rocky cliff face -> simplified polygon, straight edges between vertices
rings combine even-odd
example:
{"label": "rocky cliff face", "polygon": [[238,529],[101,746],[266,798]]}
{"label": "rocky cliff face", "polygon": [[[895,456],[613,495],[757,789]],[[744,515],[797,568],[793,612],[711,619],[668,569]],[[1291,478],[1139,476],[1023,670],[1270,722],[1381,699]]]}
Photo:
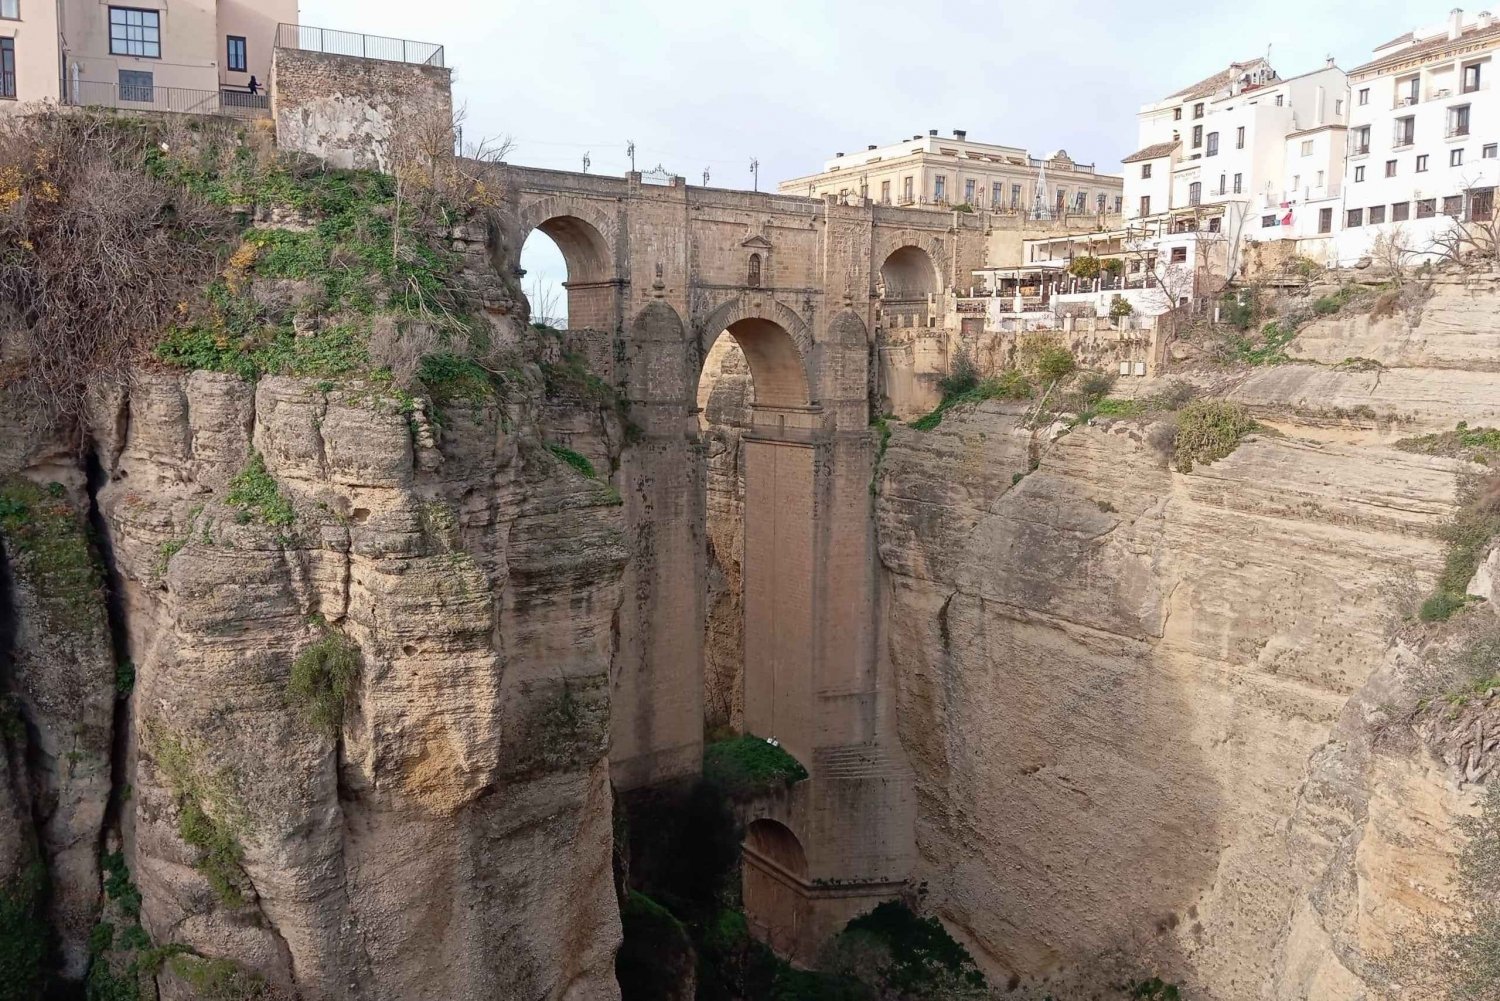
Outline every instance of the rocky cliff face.
{"label": "rocky cliff face", "polygon": [[[283,208],[262,212],[208,296],[227,315],[239,301],[265,330],[214,330],[185,362],[143,361],[117,389],[99,386],[79,417],[40,418],[25,388],[30,339],[18,328],[0,341],[10,381],[0,393],[0,676],[5,692],[0,780],[0,966],[16,998],[29,997],[38,968],[109,998],[617,999],[613,954],[619,941],[608,764],[609,671],[626,554],[619,497],[606,482],[624,437],[619,410],[586,385],[557,337],[530,329],[514,286],[489,267],[481,222],[440,233],[416,258],[423,272],[491,353],[478,368],[410,316],[386,317],[382,270],[352,280],[317,277],[327,254],[347,276],[365,260],[380,268],[391,243],[353,243],[390,214],[378,179],[351,176],[320,198],[345,214],[337,227]],[[418,394],[370,356],[397,322],[416,348],[407,363],[440,366]],[[252,264],[267,245],[300,249],[257,270]],[[301,361],[249,365],[251,349]]]}
{"label": "rocky cliff face", "polygon": [[[1495,300],[1477,282],[1440,284],[1419,325],[1406,327],[1386,367],[1283,366],[1199,380],[1258,405],[1256,414],[1286,433],[1251,434],[1229,457],[1182,474],[1169,466],[1150,420],[1099,420],[1066,433],[1023,430],[1025,408],[996,402],[951,411],[932,432],[895,428],[879,471],[877,511],[881,559],[888,571],[886,625],[899,687],[900,730],[918,775],[918,842],[932,901],[1004,983],[1042,985],[1059,996],[1156,974],[1203,998],[1357,999],[1390,975],[1380,966],[1402,934],[1453,912],[1457,819],[1472,813],[1490,759],[1483,706],[1460,719],[1400,715],[1424,662],[1442,641],[1412,616],[1444,562],[1441,532],[1467,462],[1394,449],[1389,440],[1412,429],[1484,421],[1499,398],[1488,372],[1451,373],[1486,401],[1475,415],[1431,387],[1447,383],[1443,359],[1477,359]],[[1332,319],[1312,325],[1291,346],[1335,360],[1369,352],[1367,319]],[[1365,410],[1336,412],[1314,384],[1361,381]]]}

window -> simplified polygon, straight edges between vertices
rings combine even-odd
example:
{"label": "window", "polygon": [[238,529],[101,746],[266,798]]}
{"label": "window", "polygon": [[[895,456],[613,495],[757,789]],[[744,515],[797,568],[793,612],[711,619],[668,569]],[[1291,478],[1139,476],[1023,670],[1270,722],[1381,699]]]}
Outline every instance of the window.
{"label": "window", "polygon": [[1219,217],[1215,217],[1208,220],[1207,229],[1209,233],[1218,233],[1221,229],[1221,220]]}
{"label": "window", "polygon": [[1410,217],[1410,202],[1392,203],[1390,217],[1392,222],[1398,222],[1407,221]]}
{"label": "window", "polygon": [[1356,183],[1365,181],[1365,167],[1362,165],[1354,167],[1354,180]]}
{"label": "window", "polygon": [[1385,162],[1384,176],[1388,178],[1397,176],[1397,161],[1393,159]]}
{"label": "window", "polygon": [[934,180],[934,186],[933,193],[935,201],[940,203],[944,201],[946,197],[946,175],[937,175]]}
{"label": "window", "polygon": [[116,7],[109,7],[110,45],[110,54],[155,58],[161,58],[160,37],[160,16],[158,11]]}
{"label": "window", "polygon": [[976,181],[972,179],[965,180],[965,203],[973,206],[975,201],[976,187]]}
{"label": "window", "polygon": [[1450,150],[1449,163],[1451,167],[1461,166],[1463,162],[1464,149],[1460,148]]}
{"label": "window", "polygon": [[1019,209],[1022,198],[1022,186],[1019,184],[1012,184],[1011,191],[1011,209]]}
{"label": "window", "polygon": [[1242,186],[1243,176],[1240,172],[1233,175],[1233,193],[1238,194],[1242,193]]}
{"label": "window", "polygon": [[1198,125],[1193,127],[1192,136],[1192,147],[1197,148],[1201,147],[1203,143],[1203,126]]}
{"label": "window", "polygon": [[0,98],[7,99],[15,99],[17,95],[15,48],[13,38],[3,37],[0,41]]}
{"label": "window", "polygon": [[1367,125],[1354,129],[1352,133],[1351,155],[1359,155],[1368,154],[1370,150],[1371,127]]}
{"label": "window", "polygon": [[1495,189],[1491,187],[1471,190],[1469,201],[1469,221],[1490,221],[1494,216],[1494,199]]}
{"label": "window", "polygon": [[232,72],[247,72],[247,46],[245,37],[233,36],[227,36],[227,69]]}
{"label": "window", "polygon": [[1369,88],[1361,88],[1358,93],[1358,104],[1362,106],[1368,105],[1370,92]]}
{"label": "window", "polygon": [[1101,214],[1105,212],[1107,207],[1107,193],[1099,193],[1096,198],[1096,211]]}
{"label": "window", "polygon": [[1227,174],[1220,173],[1219,184],[1217,191],[1218,195],[1223,195],[1228,192],[1227,185]]}
{"label": "window", "polygon": [[1236,131],[1236,148],[1242,150],[1245,146],[1246,130],[1244,126],[1239,126]]}
{"label": "window", "polygon": [[1187,249],[1184,245],[1179,247],[1174,247],[1170,249],[1169,263],[1174,264],[1179,264],[1186,263]]}
{"label": "window", "polygon": [[747,285],[753,288],[760,288],[761,282],[762,260],[760,254],[756,253],[751,253],[748,264]]}
{"label": "window", "polygon": [[1291,186],[1293,190],[1297,189],[1301,187],[1301,175],[1293,175]]}
{"label": "window", "polygon": [[1284,106],[1284,95],[1278,94],[1275,101],[1275,105],[1279,107]]}
{"label": "window", "polygon": [[891,180],[883,180],[881,183],[881,201],[885,204],[890,204],[891,200]]}
{"label": "window", "polygon": [[1117,195],[1114,199],[1114,204],[1113,209],[1114,213],[1118,214],[1122,212],[1123,200],[1123,196]]}
{"label": "window", "polygon": [[1425,199],[1417,201],[1416,214],[1416,219],[1432,218],[1435,214],[1436,199]]}
{"label": "window", "polygon": [[1183,109],[1180,107],[1174,109],[1174,120],[1181,120],[1183,116]]}
{"label": "window", "polygon": [[1352,209],[1347,212],[1346,226],[1349,228],[1355,228],[1363,225],[1363,209]]}
{"label": "window", "polygon": [[1343,116],[1343,99],[1336,99],[1335,104],[1335,116]]}
{"label": "window", "polygon": [[1470,93],[1480,89],[1481,73],[1481,64],[1473,63],[1463,67],[1462,93]]}
{"label": "window", "polygon": [[1141,168],[1141,179],[1148,179],[1152,177],[1152,163],[1144,163]]}
{"label": "window", "polygon": [[1056,192],[1055,205],[1055,212],[1062,215],[1066,201],[1066,188],[1058,188]]}
{"label": "window", "polygon": [[1325,178],[1325,171],[1319,170],[1316,175],[1316,187],[1321,188],[1324,186]]}
{"label": "window", "polygon": [[1193,114],[1193,119],[1203,119],[1205,112],[1205,104],[1201,102],[1194,105]]}
{"label": "window", "polygon": [[1143,217],[1151,214],[1151,200],[1149,195],[1140,197],[1139,210],[1138,215]]}
{"label": "window", "polygon": [[1201,204],[1201,182],[1192,182],[1189,186],[1189,205],[1195,206]]}
{"label": "window", "polygon": [[1429,157],[1427,154],[1419,154],[1416,158],[1415,171],[1419,173],[1428,171]]}
{"label": "window", "polygon": [[1319,210],[1318,233],[1323,234],[1330,233],[1332,228],[1332,219],[1333,209],[1326,207]]}
{"label": "window", "polygon": [[1219,133],[1216,132],[1207,134],[1207,139],[1206,156],[1216,156],[1219,151]]}
{"label": "window", "polygon": [[1456,195],[1454,196],[1444,196],[1442,204],[1442,214],[1455,217],[1461,214],[1463,205],[1463,195]]}
{"label": "window", "polygon": [[1073,206],[1075,212],[1082,213],[1086,211],[1087,205],[1087,192],[1080,190],[1075,196]]}
{"label": "window", "polygon": [[1306,157],[1313,155],[1314,147],[1314,142],[1311,140],[1305,140],[1301,142],[1300,151],[1301,156]]}
{"label": "window", "polygon": [[1414,116],[1407,116],[1396,120],[1392,142],[1393,148],[1400,148],[1414,144]]}
{"label": "window", "polygon": [[907,176],[903,178],[903,204],[909,204],[914,201],[913,188],[913,176]]}
{"label": "window", "polygon": [[1493,159],[1497,158],[1497,144],[1491,143],[1482,147],[1481,155],[1482,159]]}
{"label": "window", "polygon": [[0,18],[17,20],[20,18],[19,7],[19,0],[0,0]]}
{"label": "window", "polygon": [[997,210],[1003,206],[1003,185],[999,182],[992,182],[991,207]]}
{"label": "window", "polygon": [[1468,136],[1470,129],[1470,105],[1463,105],[1449,109],[1447,137]]}
{"label": "window", "polygon": [[152,72],[119,70],[119,97],[121,101],[129,102],[150,103],[154,102],[154,81]]}
{"label": "window", "polygon": [[1266,228],[1275,227],[1278,223],[1278,217],[1275,215],[1266,215],[1261,217],[1261,224],[1262,228]]}
{"label": "window", "polygon": [[[1413,105],[1418,102],[1420,81],[1418,76],[1414,76],[1404,82],[1406,94],[1401,97],[1401,102],[1406,105]],[[1398,83],[1398,87],[1403,84]]]}
{"label": "window", "polygon": [[1386,210],[1385,205],[1370,207],[1368,211],[1368,220],[1371,225],[1381,224],[1385,222]]}

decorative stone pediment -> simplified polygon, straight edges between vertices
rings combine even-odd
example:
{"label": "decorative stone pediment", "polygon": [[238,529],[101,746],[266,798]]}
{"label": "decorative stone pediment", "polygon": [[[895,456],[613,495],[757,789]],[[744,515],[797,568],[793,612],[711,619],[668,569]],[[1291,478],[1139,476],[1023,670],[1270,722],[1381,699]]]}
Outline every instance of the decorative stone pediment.
{"label": "decorative stone pediment", "polygon": [[742,242],[741,246],[747,249],[760,250],[770,250],[772,245],[768,239],[761,235],[757,234],[751,236]]}

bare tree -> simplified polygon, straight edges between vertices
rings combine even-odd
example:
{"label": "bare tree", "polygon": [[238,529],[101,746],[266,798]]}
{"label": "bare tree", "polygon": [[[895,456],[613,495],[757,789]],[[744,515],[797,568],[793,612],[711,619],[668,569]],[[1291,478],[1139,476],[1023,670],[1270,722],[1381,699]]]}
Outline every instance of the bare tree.
{"label": "bare tree", "polygon": [[1409,233],[1405,225],[1398,223],[1379,233],[1371,245],[1370,254],[1372,261],[1388,269],[1397,286],[1404,281],[1408,264],[1416,252],[1410,245]]}
{"label": "bare tree", "polygon": [[560,306],[563,305],[557,284],[550,281],[544,281],[540,274],[532,278],[525,291],[526,298],[531,308],[531,319],[533,323],[557,328],[565,326],[567,321]]}
{"label": "bare tree", "polygon": [[1500,219],[1494,210],[1494,188],[1490,186],[1479,186],[1474,178],[1466,177],[1462,181],[1464,193],[1464,218],[1453,217],[1446,229],[1438,232],[1431,240],[1428,251],[1446,261],[1461,263],[1472,261],[1500,266]]}

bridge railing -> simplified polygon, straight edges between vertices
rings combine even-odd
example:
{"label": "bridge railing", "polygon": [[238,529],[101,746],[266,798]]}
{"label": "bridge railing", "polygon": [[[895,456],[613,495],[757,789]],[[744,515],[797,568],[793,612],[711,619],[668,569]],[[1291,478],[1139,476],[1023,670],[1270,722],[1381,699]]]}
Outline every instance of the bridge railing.
{"label": "bridge railing", "polygon": [[445,56],[444,47],[437,44],[330,29],[307,25],[282,23],[277,28],[276,47],[281,48],[437,67],[443,67]]}

